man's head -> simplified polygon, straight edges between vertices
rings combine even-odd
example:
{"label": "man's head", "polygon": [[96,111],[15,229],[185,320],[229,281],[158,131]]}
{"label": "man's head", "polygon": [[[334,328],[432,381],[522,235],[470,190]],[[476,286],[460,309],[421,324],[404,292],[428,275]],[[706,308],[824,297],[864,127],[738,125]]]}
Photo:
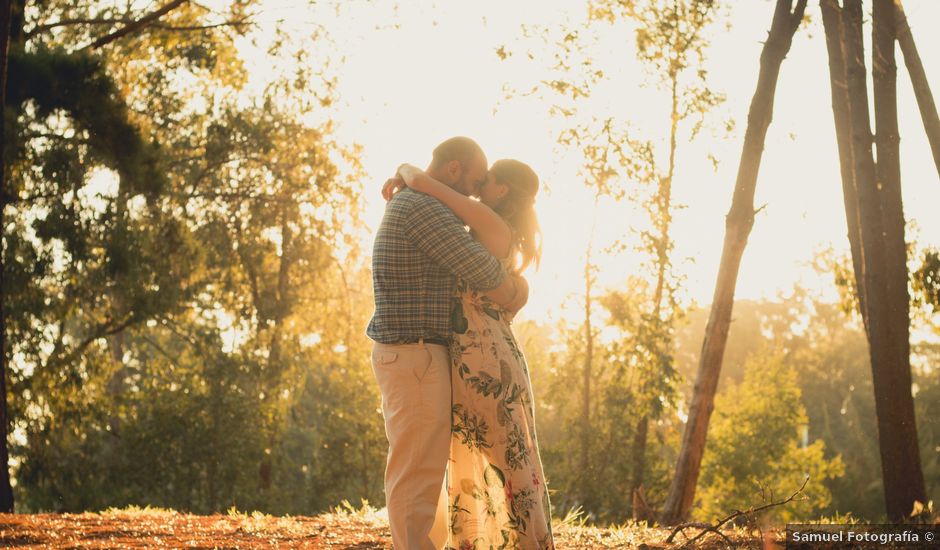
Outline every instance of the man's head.
{"label": "man's head", "polygon": [[430,176],[446,184],[466,196],[477,196],[482,185],[486,180],[487,172],[487,160],[480,146],[470,138],[464,137],[454,137],[443,142],[434,149],[432,161],[427,171]]}

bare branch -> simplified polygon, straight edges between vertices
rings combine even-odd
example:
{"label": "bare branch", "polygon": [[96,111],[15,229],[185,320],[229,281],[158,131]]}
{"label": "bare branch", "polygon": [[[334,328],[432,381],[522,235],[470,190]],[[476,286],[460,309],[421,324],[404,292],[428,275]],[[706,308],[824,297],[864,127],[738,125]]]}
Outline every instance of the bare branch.
{"label": "bare branch", "polygon": [[913,36],[900,0],[895,3],[895,18],[897,42],[900,46],[911,81],[916,99],[938,174],[940,176],[940,119],[935,101],[933,97],[925,71],[914,41]]}
{"label": "bare branch", "polygon": [[697,535],[683,543],[683,546],[688,546],[692,544],[708,533],[715,533],[722,537],[728,543],[733,546],[733,543],[723,534],[719,530],[723,525],[739,517],[750,518],[758,513],[773,507],[781,506],[790,502],[804,490],[805,486],[810,478],[806,477],[800,487],[788,498],[778,502],[772,502],[759,506],[750,508],[744,511],[736,510],[724,518],[717,521],[714,525],[698,523],[684,523],[675,527],[671,533],[665,540],[666,544],[671,542],[679,532],[687,528],[694,527],[702,529]]}
{"label": "bare branch", "polygon": [[111,18],[66,18],[55,22],[38,25],[32,28],[28,31],[24,33],[26,40],[38,34],[60,27],[76,25],[111,25],[119,23],[125,23],[130,22],[125,19]]}
{"label": "bare branch", "polygon": [[191,0],[174,0],[151,13],[139,19],[128,24],[122,28],[115,31],[96,40],[81,49],[96,49],[145,27],[153,23],[164,15],[190,1]]}
{"label": "bare branch", "polygon": [[181,26],[159,23],[155,23],[150,26],[164,30],[179,31],[198,31],[207,30],[224,27],[230,27],[239,28],[247,25],[252,17],[251,15],[246,15],[238,19],[229,20],[218,23],[202,25]]}
{"label": "bare branch", "polygon": [[[46,24],[38,25],[25,33],[27,39],[59,27],[79,25],[112,25],[119,24],[130,25],[136,20],[125,18],[75,18],[73,19],[66,19]],[[245,26],[251,19],[252,15],[246,15],[242,17],[211,24],[199,25],[174,25],[157,22],[153,22],[149,26],[155,28],[174,31],[196,31],[207,30],[224,27],[230,27],[239,28]]]}
{"label": "bare branch", "polygon": [[50,358],[49,364],[63,365],[72,362],[82,355],[85,349],[97,340],[120,332],[128,328],[140,320],[139,314],[133,313],[120,321],[113,319],[109,319],[103,322],[99,322],[95,328],[91,330],[90,334],[66,355],[62,357]]}

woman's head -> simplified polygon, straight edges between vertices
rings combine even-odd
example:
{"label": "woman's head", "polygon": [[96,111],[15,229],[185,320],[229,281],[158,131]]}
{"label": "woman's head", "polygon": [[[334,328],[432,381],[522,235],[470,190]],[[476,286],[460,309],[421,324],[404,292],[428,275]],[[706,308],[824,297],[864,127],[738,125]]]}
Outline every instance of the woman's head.
{"label": "woman's head", "polygon": [[531,167],[520,161],[509,159],[495,161],[490,169],[485,183],[480,191],[480,199],[506,220],[514,231],[521,255],[521,261],[518,267],[521,272],[534,260],[537,267],[541,253],[541,232],[534,206],[535,197],[539,187],[539,178]]}

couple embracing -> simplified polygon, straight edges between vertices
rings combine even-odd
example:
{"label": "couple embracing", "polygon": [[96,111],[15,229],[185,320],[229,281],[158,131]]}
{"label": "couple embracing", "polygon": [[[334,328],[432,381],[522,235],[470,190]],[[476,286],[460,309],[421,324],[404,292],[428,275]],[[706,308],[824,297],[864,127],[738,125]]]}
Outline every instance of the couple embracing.
{"label": "couple embracing", "polygon": [[366,332],[373,341],[372,367],[380,388],[389,448],[385,478],[386,499],[393,542],[397,549],[554,548],[548,495],[537,446],[532,392],[525,358],[510,328],[511,317],[528,301],[528,285],[520,273],[540,258],[540,232],[533,204],[540,180],[530,166],[515,160],[498,160],[489,169],[482,149],[470,138],[454,137],[438,145],[426,172],[405,163],[382,190],[388,203],[373,249],[374,315]]}

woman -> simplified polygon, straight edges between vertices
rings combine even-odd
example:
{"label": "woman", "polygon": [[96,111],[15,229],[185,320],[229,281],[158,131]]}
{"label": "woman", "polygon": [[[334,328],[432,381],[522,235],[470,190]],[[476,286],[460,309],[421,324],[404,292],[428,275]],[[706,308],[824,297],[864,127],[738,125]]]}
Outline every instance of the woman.
{"label": "woman", "polygon": [[[453,421],[450,462],[448,472],[449,526],[448,549],[497,548],[553,549],[550,507],[537,445],[531,386],[526,362],[509,326],[512,314],[458,280],[458,303],[453,314],[455,336],[451,345]],[[470,227],[476,239],[509,270],[520,272],[540,258],[540,230],[533,204],[539,183],[537,175],[527,164],[514,160],[495,161],[480,191],[480,202],[465,196],[411,165],[400,166],[398,174],[411,189],[429,194],[448,206]]]}

